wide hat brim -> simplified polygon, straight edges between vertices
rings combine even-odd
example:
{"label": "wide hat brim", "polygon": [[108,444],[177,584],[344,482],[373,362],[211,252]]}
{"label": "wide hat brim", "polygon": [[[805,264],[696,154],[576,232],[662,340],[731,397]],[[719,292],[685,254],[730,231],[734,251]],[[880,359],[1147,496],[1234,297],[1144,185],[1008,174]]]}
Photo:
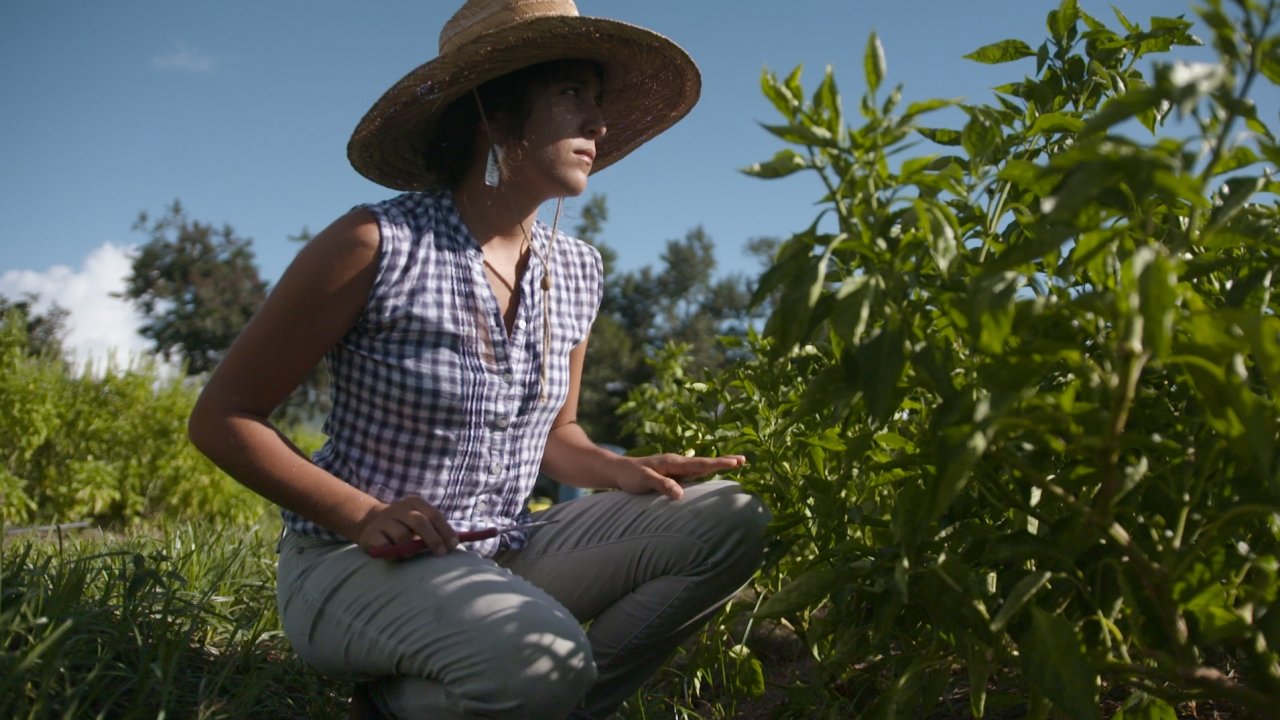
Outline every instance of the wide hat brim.
{"label": "wide hat brim", "polygon": [[534,17],[476,37],[464,45],[415,68],[383,94],[357,125],[348,145],[348,158],[355,169],[370,180],[390,188],[415,191],[443,188],[442,165],[428,154],[442,113],[450,104],[483,83],[527,66],[558,59],[582,59],[596,62],[604,68],[603,114],[608,132],[597,141],[592,174],[608,167],[685,116],[698,101],[701,87],[700,71],[686,52],[668,38],[644,28],[609,19],[574,16]]}

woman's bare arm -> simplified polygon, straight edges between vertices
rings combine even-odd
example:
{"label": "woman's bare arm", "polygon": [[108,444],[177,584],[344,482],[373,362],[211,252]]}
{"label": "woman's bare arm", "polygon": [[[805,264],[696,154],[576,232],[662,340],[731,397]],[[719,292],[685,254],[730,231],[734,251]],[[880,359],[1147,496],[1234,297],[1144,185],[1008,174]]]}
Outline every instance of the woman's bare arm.
{"label": "woman's bare arm", "polygon": [[355,488],[310,462],[268,419],[272,412],[358,320],[376,278],[379,241],[378,224],[367,211],[352,211],[316,236],[296,257],[255,317],[248,323],[202,391],[188,424],[191,441],[231,476],[268,499],[350,539],[367,548],[422,537],[434,551],[444,551],[451,545],[452,531],[437,511],[416,497],[388,505]]}

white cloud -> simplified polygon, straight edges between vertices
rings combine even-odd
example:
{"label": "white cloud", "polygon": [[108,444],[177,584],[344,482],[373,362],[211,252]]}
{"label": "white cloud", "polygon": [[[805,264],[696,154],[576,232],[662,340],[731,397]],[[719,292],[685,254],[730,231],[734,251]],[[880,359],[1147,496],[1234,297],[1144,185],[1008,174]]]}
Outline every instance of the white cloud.
{"label": "white cloud", "polygon": [[69,311],[65,344],[74,363],[79,366],[92,362],[95,369],[102,370],[112,361],[121,368],[141,355],[149,355],[148,343],[136,333],[142,319],[126,301],[111,294],[124,291],[126,278],[131,271],[131,248],[122,248],[108,242],[90,252],[79,271],[60,264],[42,272],[26,270],[11,270],[0,275],[0,294],[12,300],[19,300],[29,293],[38,295],[36,310],[41,313],[55,303]]}
{"label": "white cloud", "polygon": [[202,73],[212,72],[216,68],[217,60],[215,56],[180,41],[175,41],[172,48],[169,52],[154,56],[151,61],[153,66],[157,68]]}

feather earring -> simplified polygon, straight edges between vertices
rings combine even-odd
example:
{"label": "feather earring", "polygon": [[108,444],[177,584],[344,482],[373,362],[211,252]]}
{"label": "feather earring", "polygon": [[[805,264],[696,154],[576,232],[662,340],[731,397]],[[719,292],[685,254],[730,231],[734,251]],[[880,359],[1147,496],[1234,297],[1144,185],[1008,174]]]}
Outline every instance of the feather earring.
{"label": "feather earring", "polygon": [[491,188],[495,188],[499,186],[501,178],[502,170],[503,149],[495,143],[490,148],[487,158],[484,175],[484,184]]}
{"label": "feather earring", "polygon": [[[504,153],[503,149],[497,142],[493,142],[487,154],[483,181],[486,186],[492,188],[497,188],[500,184],[502,172],[502,164]],[[483,104],[477,91],[473,89],[472,94],[475,99],[480,120],[486,134],[492,140],[494,136],[488,122]]]}

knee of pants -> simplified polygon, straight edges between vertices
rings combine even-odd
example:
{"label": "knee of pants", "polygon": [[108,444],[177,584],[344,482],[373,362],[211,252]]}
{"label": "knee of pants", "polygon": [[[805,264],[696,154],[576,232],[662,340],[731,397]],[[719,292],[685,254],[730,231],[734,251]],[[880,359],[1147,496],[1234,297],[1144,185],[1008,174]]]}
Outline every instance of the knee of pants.
{"label": "knee of pants", "polygon": [[698,488],[698,500],[694,504],[699,535],[712,553],[708,560],[714,574],[721,575],[731,583],[742,584],[752,576],[759,567],[764,555],[764,531],[772,517],[762,501],[730,480],[714,480],[702,488]]}
{"label": "knee of pants", "polygon": [[718,548],[727,555],[723,560],[749,569],[748,574],[759,566],[765,545],[765,530],[771,519],[771,513],[760,499],[744,490],[736,482],[724,481],[709,489],[714,501],[698,520],[704,524],[702,531],[712,547]]}
{"label": "knee of pants", "polygon": [[525,647],[498,649],[491,653],[482,672],[484,678],[465,683],[459,688],[454,688],[466,713],[484,717],[517,719],[566,717],[580,702],[598,675],[589,643],[579,627],[577,636],[560,635],[550,642],[543,638]]}

